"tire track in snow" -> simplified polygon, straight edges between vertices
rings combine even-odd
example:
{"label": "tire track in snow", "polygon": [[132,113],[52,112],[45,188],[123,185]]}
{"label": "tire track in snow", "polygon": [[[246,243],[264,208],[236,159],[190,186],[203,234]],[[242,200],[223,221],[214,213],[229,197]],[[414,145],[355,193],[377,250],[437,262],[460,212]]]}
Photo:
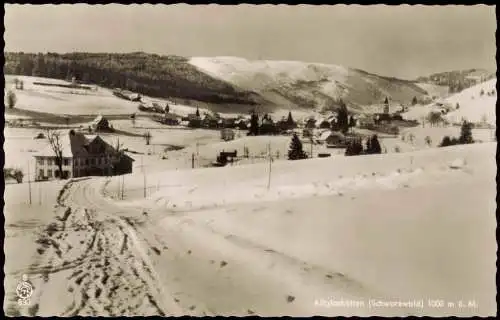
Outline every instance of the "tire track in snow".
{"label": "tire track in snow", "polygon": [[[47,257],[43,265],[34,265],[29,269],[29,274],[52,274],[71,269],[72,273],[68,278],[68,290],[74,298],[72,303],[61,314],[65,316],[86,315],[164,315],[180,313],[177,306],[168,303],[163,291],[157,288],[158,282],[150,265],[130,230],[120,219],[95,210],[97,207],[91,200],[96,197],[92,194],[92,180],[76,182],[69,181],[59,195],[56,209],[62,212],[62,218],[58,217],[49,225],[53,228],[47,233],[47,228],[41,232],[39,240],[41,244],[39,255]],[[88,208],[80,206],[70,206],[74,203],[81,204],[89,204]],[[78,232],[83,240],[77,239]],[[76,248],[83,248],[78,253]]]}

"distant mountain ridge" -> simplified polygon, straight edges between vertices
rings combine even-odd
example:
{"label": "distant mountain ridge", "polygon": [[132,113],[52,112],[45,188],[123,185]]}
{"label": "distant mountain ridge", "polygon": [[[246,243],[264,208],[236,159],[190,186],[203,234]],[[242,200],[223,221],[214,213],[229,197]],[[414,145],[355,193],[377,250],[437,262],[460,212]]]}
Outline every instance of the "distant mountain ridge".
{"label": "distant mountain ridge", "polygon": [[[387,97],[392,105],[402,104],[409,105],[415,97],[420,102],[449,93],[432,80],[432,76],[419,78],[413,81],[381,76],[357,69],[330,64],[312,63],[297,61],[251,60],[235,57],[195,57],[189,58],[171,55],[159,55],[140,52],[128,53],[87,53],[81,52],[62,54],[54,53],[38,54],[5,52],[4,74],[36,76],[60,79],[69,79],[73,76],[85,83],[92,83],[105,87],[127,89],[147,96],[170,99],[181,104],[204,107],[224,113],[245,113],[256,107],[260,110],[268,112],[275,110],[301,110],[307,112],[326,112],[337,109],[341,98],[350,110],[356,112],[364,112],[369,106],[381,104]],[[449,73],[449,77],[466,77],[474,73],[471,69],[464,73]],[[446,76],[448,72],[435,75]]]}
{"label": "distant mountain ridge", "polygon": [[420,100],[429,99],[429,93],[414,81],[380,76],[361,70],[334,65],[293,61],[251,60],[234,57],[193,57],[188,62],[215,78],[220,79],[246,90],[252,90],[278,105],[283,105],[289,108],[307,109],[321,112],[338,108],[339,99],[343,100],[352,111],[362,112],[365,106],[382,103],[386,97],[395,104],[410,104],[414,97]]}
{"label": "distant mountain ridge", "polygon": [[451,93],[459,92],[465,89],[486,81],[490,80],[496,77],[496,71],[489,70],[483,69],[467,69],[465,70],[456,70],[444,72],[436,73],[430,75],[417,78],[417,81],[437,85],[443,86],[447,86]]}

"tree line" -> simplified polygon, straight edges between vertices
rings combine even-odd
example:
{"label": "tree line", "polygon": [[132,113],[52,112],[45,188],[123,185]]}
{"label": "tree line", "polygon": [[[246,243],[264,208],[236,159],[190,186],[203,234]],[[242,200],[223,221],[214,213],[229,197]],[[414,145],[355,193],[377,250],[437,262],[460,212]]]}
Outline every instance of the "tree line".
{"label": "tree line", "polygon": [[145,95],[162,98],[167,98],[171,97],[196,100],[211,103],[219,103],[246,104],[255,105],[259,103],[259,96],[254,93],[238,90],[226,82],[210,77],[190,64],[186,58],[175,56],[162,56],[154,54],[138,53],[119,54],[115,53],[68,53],[64,54],[52,53],[20,53],[6,52],[5,57],[4,74],[45,77],[66,80],[70,80],[74,77],[80,82],[98,85],[109,88],[117,88],[130,90]]}

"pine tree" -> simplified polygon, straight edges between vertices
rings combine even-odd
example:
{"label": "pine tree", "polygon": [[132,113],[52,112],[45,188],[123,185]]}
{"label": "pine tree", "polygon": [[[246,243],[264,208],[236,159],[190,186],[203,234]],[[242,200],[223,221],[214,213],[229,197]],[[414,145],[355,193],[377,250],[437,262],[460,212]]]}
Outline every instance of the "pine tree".
{"label": "pine tree", "polygon": [[251,116],[250,126],[249,135],[252,135],[257,136],[259,133],[259,118],[258,116],[254,111]]}
{"label": "pine tree", "polygon": [[200,117],[200,114],[199,109],[197,106],[196,113],[196,117]]}
{"label": "pine tree", "polygon": [[389,101],[387,96],[384,101],[384,105],[387,105],[385,106],[389,105]]}
{"label": "pine tree", "polygon": [[291,111],[289,111],[288,117],[286,121],[286,124],[289,130],[290,129],[297,127],[295,125],[295,121],[293,119]]}
{"label": "pine tree", "polygon": [[381,152],[381,147],[379,142],[378,139],[377,135],[373,135],[371,139],[370,145],[371,149],[370,153],[373,154],[380,154]]}
{"label": "pine tree", "polygon": [[461,131],[460,136],[458,140],[460,144],[469,144],[474,143],[474,141],[472,135],[472,125],[470,122],[464,121],[461,127]]}
{"label": "pine tree", "polygon": [[345,104],[341,99],[340,101],[340,108],[338,112],[337,120],[337,124],[342,133],[347,133],[349,126],[349,116],[347,108]]}
{"label": "pine tree", "polygon": [[352,114],[349,119],[349,127],[355,127],[356,125],[356,121],[353,116]]}
{"label": "pine tree", "polygon": [[372,149],[371,144],[371,139],[369,136],[366,141],[366,149],[365,149],[367,154],[370,154]]}
{"label": "pine tree", "polygon": [[417,98],[415,95],[412,100],[412,104],[413,106],[417,104],[418,103]]}
{"label": "pine tree", "polygon": [[291,160],[298,160],[305,159],[307,158],[307,154],[303,151],[303,147],[301,142],[297,134],[293,134],[290,146],[290,148],[288,152],[288,159]]}
{"label": "pine tree", "polygon": [[166,104],[165,110],[166,111],[164,112],[168,114],[170,110],[169,104]]}
{"label": "pine tree", "polygon": [[457,111],[460,107],[459,103],[457,101],[456,105],[456,109]]}
{"label": "pine tree", "polygon": [[361,155],[363,152],[363,148],[362,143],[360,139],[356,139],[348,143],[345,153],[346,156],[352,156]]}
{"label": "pine tree", "polygon": [[453,145],[452,144],[452,142],[449,136],[445,136],[439,146],[441,147],[445,147]]}

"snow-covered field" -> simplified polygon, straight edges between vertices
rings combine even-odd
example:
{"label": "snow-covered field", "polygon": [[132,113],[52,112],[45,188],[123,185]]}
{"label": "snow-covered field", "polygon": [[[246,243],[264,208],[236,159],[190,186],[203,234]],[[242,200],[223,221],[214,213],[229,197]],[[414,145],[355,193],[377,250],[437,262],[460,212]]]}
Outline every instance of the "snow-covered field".
{"label": "snow-covered field", "polygon": [[[51,87],[36,85],[32,82],[42,82],[64,84],[68,84],[68,82],[62,80],[46,78],[22,76],[5,75],[7,89],[11,88],[15,91],[17,98],[17,103],[15,107],[19,109],[57,114],[71,115],[124,114],[141,113],[138,109],[139,103],[121,99],[113,95],[111,90],[97,86],[92,86],[97,90],[72,89],[60,87]],[[194,113],[196,109],[192,107],[173,103],[164,99],[154,98],[143,96],[144,103],[150,104],[154,101],[164,105],[168,102],[170,106],[170,112],[181,115],[186,115],[190,113]],[[13,85],[14,77],[24,81],[24,90],[15,90]],[[209,111],[205,109],[200,109],[200,112]]]}
{"label": "snow-covered field", "polygon": [[[33,300],[38,306],[37,315],[107,314],[112,315],[164,314],[221,315],[409,315],[492,315],[496,312],[495,261],[495,156],[496,143],[485,143],[397,154],[274,162],[268,190],[268,164],[243,165],[238,167],[156,172],[148,175],[146,179],[160,178],[163,185],[145,199],[134,199],[127,189],[142,188],[143,178],[140,172],[126,177],[126,200],[114,200],[120,178],[96,178],[68,183],[58,200],[59,208],[40,210],[40,219],[51,219],[60,228],[51,235],[35,232],[40,242],[52,243],[34,253],[34,260],[24,259],[17,263],[16,270],[29,268],[36,290]],[[423,300],[423,308],[368,307],[370,298],[379,301]],[[476,302],[476,308],[430,307],[427,299],[440,299],[458,304],[459,300]],[[25,193],[12,188],[27,188],[23,185],[7,186],[5,200],[10,209],[23,202],[19,195]],[[319,306],[314,300],[351,300],[365,303],[359,307]],[[34,229],[18,223],[9,230],[17,230],[19,237],[7,237],[7,249],[14,243],[31,242],[31,238],[21,238],[23,231]],[[31,214],[8,210],[9,215],[17,213],[16,219],[30,219]],[[10,269],[7,282],[11,285],[20,273]],[[11,311],[14,305],[9,295],[6,299]],[[53,294],[62,296],[57,300],[47,300]],[[19,314],[30,314],[30,310],[21,308]],[[71,295],[60,294],[70,289]],[[84,246],[74,246],[80,240]]]}

